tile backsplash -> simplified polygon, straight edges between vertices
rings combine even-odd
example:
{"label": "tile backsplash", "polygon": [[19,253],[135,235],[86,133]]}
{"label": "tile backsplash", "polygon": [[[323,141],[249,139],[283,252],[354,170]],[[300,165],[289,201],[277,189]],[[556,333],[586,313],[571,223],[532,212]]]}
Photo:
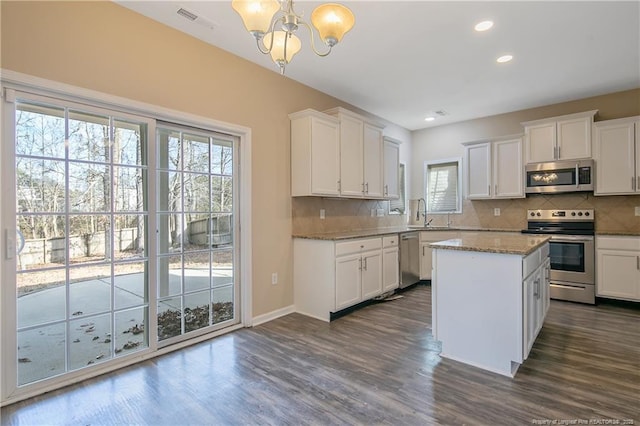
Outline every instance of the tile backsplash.
{"label": "tile backsplash", "polygon": [[[449,219],[452,226],[516,230],[526,229],[526,211],[530,209],[595,209],[596,231],[602,233],[608,232],[640,234],[640,216],[635,216],[635,207],[640,205],[640,195],[622,196],[607,196],[597,197],[590,193],[570,193],[572,194],[534,195],[521,199],[463,201],[463,214],[450,214]],[[369,229],[394,226],[401,226],[407,224],[407,215],[389,215],[387,201],[343,199],[329,199],[314,197],[293,197],[292,204],[293,233],[319,233]],[[447,215],[429,215],[432,226],[446,226]],[[384,217],[371,216],[371,209],[384,209]],[[325,209],[325,219],[320,219],[320,209]],[[494,216],[495,208],[500,208],[500,216]]]}

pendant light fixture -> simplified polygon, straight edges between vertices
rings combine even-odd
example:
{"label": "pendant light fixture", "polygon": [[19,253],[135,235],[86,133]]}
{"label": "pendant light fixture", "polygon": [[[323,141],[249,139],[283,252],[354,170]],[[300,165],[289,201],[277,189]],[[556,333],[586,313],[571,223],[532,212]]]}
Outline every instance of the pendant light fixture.
{"label": "pendant light fixture", "polygon": [[[311,46],[315,54],[322,57],[326,56],[330,53],[333,46],[340,42],[344,35],[353,27],[355,20],[353,13],[345,6],[334,3],[327,3],[319,6],[311,13],[311,20],[313,28],[307,23],[294,10],[292,0],[232,0],[232,7],[241,17],[248,32],[253,35],[256,40],[259,51],[264,54],[269,54],[280,69],[280,73],[284,75],[285,67],[301,48],[300,39],[294,34],[301,25],[307,27],[310,33]],[[329,49],[322,52],[316,48],[313,27],[317,30],[320,38]],[[280,24],[280,29],[275,28]]]}

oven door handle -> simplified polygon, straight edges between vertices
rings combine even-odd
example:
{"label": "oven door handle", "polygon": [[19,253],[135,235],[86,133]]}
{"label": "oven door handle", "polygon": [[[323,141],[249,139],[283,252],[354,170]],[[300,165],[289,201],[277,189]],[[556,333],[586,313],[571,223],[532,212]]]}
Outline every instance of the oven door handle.
{"label": "oven door handle", "polygon": [[553,236],[551,237],[551,241],[556,242],[561,242],[565,241],[572,242],[590,242],[594,240],[594,236],[576,236],[565,235],[561,236]]}

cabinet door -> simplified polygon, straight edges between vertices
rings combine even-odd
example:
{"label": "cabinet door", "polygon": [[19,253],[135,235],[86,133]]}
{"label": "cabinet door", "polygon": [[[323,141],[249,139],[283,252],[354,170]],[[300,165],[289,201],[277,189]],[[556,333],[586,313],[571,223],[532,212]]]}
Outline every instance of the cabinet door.
{"label": "cabinet door", "polygon": [[382,129],[364,122],[363,145],[363,165],[365,188],[365,197],[370,198],[383,198],[383,142]]}
{"label": "cabinet door", "polygon": [[398,288],[399,284],[399,252],[398,247],[383,249],[383,264],[382,273],[383,277],[382,290],[383,293]]}
{"label": "cabinet door", "polygon": [[522,139],[509,140],[493,142],[492,150],[493,162],[493,171],[494,197],[499,198],[525,198],[524,187],[522,153]]}
{"label": "cabinet door", "polygon": [[634,124],[633,122],[618,122],[609,124],[602,122],[595,124],[594,157],[596,161],[596,181],[595,194],[599,195],[610,194],[633,194],[637,188],[636,175],[636,161],[637,163]]}
{"label": "cabinet door", "polygon": [[535,338],[536,318],[537,311],[536,308],[536,297],[535,286],[536,274],[532,273],[523,283],[523,359],[527,358],[533,344]]}
{"label": "cabinet door", "polygon": [[339,131],[337,123],[326,121],[313,117],[311,123],[311,188],[312,195],[339,195],[338,186],[338,182],[340,179],[340,164]]}
{"label": "cabinet door", "polygon": [[335,312],[358,303],[362,300],[361,295],[361,277],[362,259],[360,254],[355,254],[336,258],[336,289]]}
{"label": "cabinet door", "polygon": [[420,280],[430,280],[432,277],[432,250],[429,246],[430,242],[425,242],[420,244]]}
{"label": "cabinet door", "polygon": [[400,197],[399,164],[399,145],[393,142],[385,140],[384,143],[384,154],[383,158],[384,168],[384,181],[383,194],[385,199],[397,199]]}
{"label": "cabinet door", "polygon": [[599,296],[618,298],[632,300],[640,300],[640,252],[632,251],[601,249],[597,249],[597,266],[598,276],[596,289]]}
{"label": "cabinet door", "polygon": [[557,149],[556,158],[562,160],[591,158],[591,136],[592,116],[557,121]]}
{"label": "cabinet door", "polygon": [[363,151],[363,122],[347,115],[340,115],[340,164],[341,186],[341,195],[351,197],[362,197],[364,193]]}
{"label": "cabinet door", "polygon": [[381,294],[382,292],[382,256],[380,251],[375,252],[369,252],[362,255],[362,263],[363,261],[361,282],[362,288],[362,300],[367,300]]}
{"label": "cabinet door", "polygon": [[491,180],[491,147],[490,143],[484,143],[468,146],[466,147],[467,155],[467,197],[470,199],[484,199],[491,198],[492,193]]}
{"label": "cabinet door", "polygon": [[552,161],[556,159],[556,121],[548,123],[527,126],[525,129],[525,154],[527,163],[532,163],[548,161]]}

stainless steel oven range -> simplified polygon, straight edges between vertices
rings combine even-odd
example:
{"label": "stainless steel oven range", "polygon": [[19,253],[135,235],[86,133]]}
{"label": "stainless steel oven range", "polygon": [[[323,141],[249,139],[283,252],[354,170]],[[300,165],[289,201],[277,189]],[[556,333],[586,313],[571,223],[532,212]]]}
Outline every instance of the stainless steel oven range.
{"label": "stainless steel oven range", "polygon": [[595,233],[594,210],[590,209],[582,210],[527,210],[528,228],[521,232],[531,234],[545,234],[550,236],[550,259],[551,263],[550,284],[550,297],[555,299],[594,304],[595,300],[595,256],[594,237]]}

